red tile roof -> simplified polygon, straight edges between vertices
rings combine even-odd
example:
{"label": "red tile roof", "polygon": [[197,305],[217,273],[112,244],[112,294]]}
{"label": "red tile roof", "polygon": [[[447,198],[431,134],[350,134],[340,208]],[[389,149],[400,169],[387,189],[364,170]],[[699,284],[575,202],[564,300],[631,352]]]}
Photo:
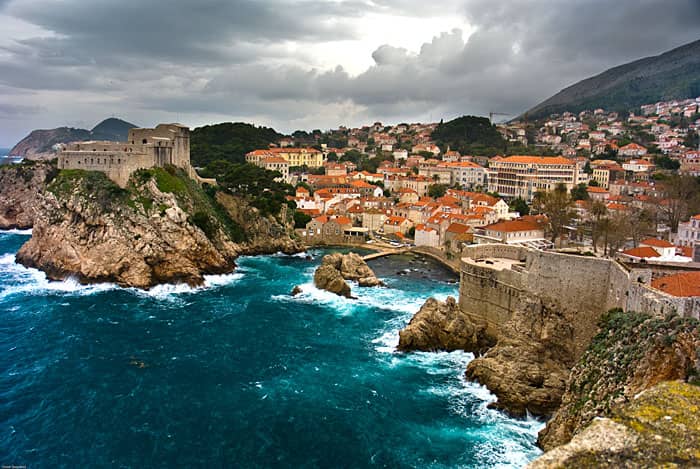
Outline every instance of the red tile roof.
{"label": "red tile roof", "polygon": [[646,247],[638,247],[623,251],[625,255],[637,258],[647,258],[660,257],[660,255],[657,251],[650,247],[644,246]]}
{"label": "red tile roof", "polygon": [[471,228],[469,226],[457,223],[453,223],[448,227],[447,232],[459,234],[462,234],[470,231]]}
{"label": "red tile roof", "polygon": [[654,238],[650,238],[644,240],[640,242],[640,245],[644,245],[662,248],[670,248],[675,246],[671,243],[667,241]]}
{"label": "red tile roof", "polygon": [[513,163],[535,164],[546,165],[573,165],[574,163],[570,160],[566,158],[562,157],[547,157],[531,156],[517,155],[503,158],[497,161]]}
{"label": "red tile roof", "polygon": [[695,297],[700,296],[700,272],[686,272],[656,279],[652,281],[651,286],[673,296],[682,297]]}

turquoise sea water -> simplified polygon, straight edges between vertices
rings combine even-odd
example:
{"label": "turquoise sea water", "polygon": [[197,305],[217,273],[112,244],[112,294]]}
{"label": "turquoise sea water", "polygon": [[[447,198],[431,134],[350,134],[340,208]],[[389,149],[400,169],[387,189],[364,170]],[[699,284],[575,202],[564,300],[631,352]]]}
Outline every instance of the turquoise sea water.
{"label": "turquoise sea water", "polygon": [[[90,467],[520,467],[539,453],[533,443],[542,424],[534,420],[514,420],[485,407],[494,398],[485,388],[464,381],[463,372],[472,355],[460,352],[400,354],[394,352],[399,330],[428,296],[457,295],[457,285],[431,261],[388,259],[371,264],[387,284],[386,288],[354,289],[357,300],[344,299],[315,289],[310,280],[323,252],[315,250],[312,261],[302,255],[242,257],[234,274],[208,277],[206,289],[166,286],[143,292],[108,285],[82,286],[70,281],[48,283],[41,273],[14,264],[14,253],[29,235],[3,232],[0,239],[0,464],[25,465],[29,468]],[[299,283],[304,293],[293,298],[287,294]]]}

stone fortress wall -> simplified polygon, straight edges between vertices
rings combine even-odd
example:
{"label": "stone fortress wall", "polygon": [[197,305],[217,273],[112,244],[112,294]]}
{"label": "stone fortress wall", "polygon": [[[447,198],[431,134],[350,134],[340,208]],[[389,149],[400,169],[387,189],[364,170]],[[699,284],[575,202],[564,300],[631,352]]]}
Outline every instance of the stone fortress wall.
{"label": "stone fortress wall", "polygon": [[700,310],[700,298],[677,298],[651,288],[649,284],[654,275],[651,269],[629,269],[615,261],[591,257],[541,251],[515,246],[496,244],[466,246],[462,252],[459,304],[462,310],[476,320],[486,324],[491,335],[498,337],[501,327],[511,318],[513,311],[524,310],[526,304],[535,301],[546,307],[561,312],[575,319],[574,332],[576,343],[585,344],[594,335],[601,315],[613,307],[661,315],[671,313],[697,317]]}
{"label": "stone fortress wall", "polygon": [[71,143],[65,146],[58,156],[58,169],[79,169],[105,172],[110,179],[122,187],[125,187],[131,174],[138,169],[147,169],[153,167],[162,167],[166,165],[174,165],[185,170],[190,177],[196,178],[196,174],[190,163],[190,144],[189,129],[179,124],[161,124],[152,129],[146,128],[129,129],[128,142],[92,141]]}

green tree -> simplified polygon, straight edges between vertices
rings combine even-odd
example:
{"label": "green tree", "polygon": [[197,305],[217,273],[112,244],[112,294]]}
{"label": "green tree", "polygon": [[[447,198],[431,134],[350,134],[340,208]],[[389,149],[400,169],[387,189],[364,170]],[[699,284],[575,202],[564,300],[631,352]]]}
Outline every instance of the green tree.
{"label": "green tree", "polygon": [[551,191],[535,193],[532,206],[538,213],[546,214],[549,220],[551,233],[551,241],[554,243],[564,232],[566,226],[570,224],[575,215],[573,208],[574,202],[567,190],[565,185],[560,183]]}
{"label": "green tree", "polygon": [[607,221],[603,222],[605,215],[607,215],[607,207],[601,200],[593,200],[590,207],[590,212],[592,216],[590,224],[591,224],[591,236],[594,253],[597,253],[597,244],[601,235],[607,227]]}
{"label": "green tree", "polygon": [[428,195],[433,198],[439,198],[445,195],[447,188],[447,186],[443,184],[433,184],[428,187]]}
{"label": "green tree", "polygon": [[294,215],[294,220],[295,228],[305,228],[307,223],[311,221],[312,217],[305,213],[297,210],[295,210]]}
{"label": "green tree", "polygon": [[663,196],[659,208],[664,220],[670,227],[673,233],[677,232],[679,222],[686,219],[692,214],[700,210],[700,181],[696,178],[689,175],[681,175],[675,174],[668,177],[663,183]]}
{"label": "green tree", "polygon": [[659,168],[671,170],[678,170],[680,167],[680,162],[669,157],[665,155],[661,156],[654,157],[654,162]]}
{"label": "green tree", "polygon": [[530,207],[524,199],[519,197],[515,199],[510,203],[510,210],[517,212],[522,216],[529,215],[530,211]]}
{"label": "green tree", "polygon": [[581,200],[588,200],[589,196],[587,190],[587,186],[584,182],[571,189],[571,196],[574,201]]}

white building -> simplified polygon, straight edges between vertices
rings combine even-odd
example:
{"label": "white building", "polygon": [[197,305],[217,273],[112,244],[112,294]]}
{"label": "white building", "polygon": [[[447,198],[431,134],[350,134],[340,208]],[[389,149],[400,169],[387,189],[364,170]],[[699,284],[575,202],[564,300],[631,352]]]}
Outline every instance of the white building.
{"label": "white building", "polygon": [[489,192],[494,192],[506,197],[516,198],[520,197],[526,200],[531,200],[536,192],[553,190],[559,183],[564,184],[569,191],[585,179],[582,169],[577,162],[561,157],[513,156],[504,158],[498,157],[491,159],[488,186]]}
{"label": "white building", "polygon": [[436,248],[440,248],[440,239],[439,232],[435,229],[427,226],[423,224],[416,225],[415,234],[415,246],[426,246]]}
{"label": "white building", "polygon": [[694,216],[688,221],[679,223],[675,241],[676,245],[686,247],[693,247],[696,243],[700,243],[700,214]]}

